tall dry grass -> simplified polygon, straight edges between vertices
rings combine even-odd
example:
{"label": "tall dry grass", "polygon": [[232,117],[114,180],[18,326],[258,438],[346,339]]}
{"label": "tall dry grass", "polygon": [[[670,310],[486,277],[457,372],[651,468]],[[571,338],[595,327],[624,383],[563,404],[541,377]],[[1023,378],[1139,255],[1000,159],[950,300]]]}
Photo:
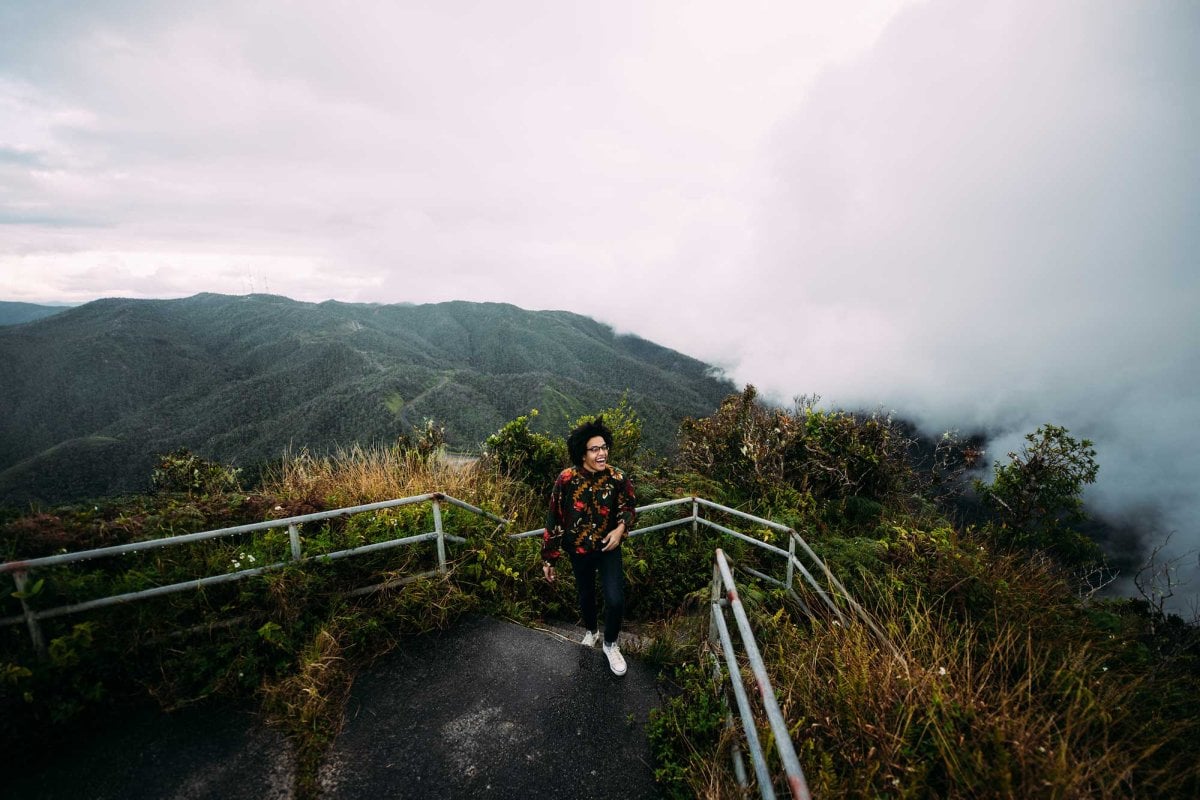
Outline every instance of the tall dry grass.
{"label": "tall dry grass", "polygon": [[[1184,796],[1196,784],[1200,765],[1177,743],[1200,735],[1200,720],[1165,721],[1145,711],[1145,699],[1157,690],[1152,671],[1124,668],[1101,643],[1089,638],[1083,618],[1057,590],[1053,575],[1035,568],[1007,573],[1000,562],[996,581],[1023,581],[1023,591],[1037,595],[1040,579],[1043,603],[1040,614],[997,613],[982,621],[965,616],[939,599],[880,590],[870,604],[905,658],[900,660],[862,625],[796,625],[778,614],[758,620],[773,681],[815,797],[1021,797],[1096,798]],[[1037,625],[1059,614],[1066,627]]]}
{"label": "tall dry grass", "polygon": [[438,453],[425,455],[403,448],[365,447],[356,445],[325,456],[315,456],[306,451],[286,456],[279,465],[267,471],[262,482],[263,492],[294,508],[333,508],[357,505],[435,492],[451,495],[519,524],[540,518],[542,504],[524,484],[497,475],[478,462],[453,461]]}

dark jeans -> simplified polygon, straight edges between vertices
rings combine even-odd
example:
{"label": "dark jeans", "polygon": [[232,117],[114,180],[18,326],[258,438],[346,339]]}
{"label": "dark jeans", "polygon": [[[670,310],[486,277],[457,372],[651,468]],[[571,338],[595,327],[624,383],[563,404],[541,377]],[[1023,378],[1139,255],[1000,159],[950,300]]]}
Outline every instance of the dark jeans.
{"label": "dark jeans", "polygon": [[602,587],[605,611],[604,641],[610,644],[616,642],[621,626],[624,602],[624,588],[622,546],[608,552],[594,552],[586,554],[569,554],[573,569],[579,597],[580,607],[586,629],[590,631],[597,630],[596,577],[598,571]]}

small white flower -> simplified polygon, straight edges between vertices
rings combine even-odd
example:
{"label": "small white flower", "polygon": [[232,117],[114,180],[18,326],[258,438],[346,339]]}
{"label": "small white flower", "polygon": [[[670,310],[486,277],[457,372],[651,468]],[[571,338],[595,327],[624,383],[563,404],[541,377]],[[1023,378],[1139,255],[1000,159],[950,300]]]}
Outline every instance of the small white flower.
{"label": "small white flower", "polygon": [[947,673],[946,669],[943,667],[939,667],[938,670],[938,674],[942,676],[946,675]]}
{"label": "small white flower", "polygon": [[249,563],[254,563],[256,560],[254,556],[252,555],[247,555],[246,558],[248,559]]}

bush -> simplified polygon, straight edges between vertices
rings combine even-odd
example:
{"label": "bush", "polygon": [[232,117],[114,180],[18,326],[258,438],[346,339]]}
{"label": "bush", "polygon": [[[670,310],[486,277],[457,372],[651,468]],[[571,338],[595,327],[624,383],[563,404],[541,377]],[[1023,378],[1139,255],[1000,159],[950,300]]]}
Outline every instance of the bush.
{"label": "bush", "polygon": [[1095,481],[1098,471],[1092,441],[1074,439],[1065,428],[1048,424],[1025,436],[1026,443],[1019,452],[1009,453],[1010,463],[1004,466],[996,462],[994,482],[989,486],[977,480],[976,489],[993,511],[998,524],[993,527],[993,533],[1002,545],[1032,550],[1046,550],[1068,565],[1098,561],[1102,557],[1098,546],[1078,531],[1078,526],[1086,520],[1081,496],[1084,486]]}
{"label": "bush", "polygon": [[196,455],[186,448],[181,448],[161,456],[152,474],[152,486],[156,492],[187,494],[191,496],[209,495],[239,490],[239,469],[224,466]]}
{"label": "bush", "polygon": [[683,469],[725,484],[748,499],[769,493],[772,487],[784,482],[784,450],[795,434],[793,418],[782,411],[768,409],[757,401],[757,389],[748,384],[741,393],[726,398],[712,416],[701,419],[685,418],[680,431],[680,458]]}
{"label": "bush", "polygon": [[756,389],[748,384],[741,394],[728,397],[710,418],[685,420],[681,428],[681,460],[684,468],[731,487],[745,500],[772,501],[789,488],[801,506],[809,496],[819,504],[856,498],[850,503],[860,518],[877,516],[865,501],[895,500],[915,484],[908,455],[912,442],[900,433],[890,419],[874,416],[863,419],[846,412],[817,410],[802,400],[792,412],[768,408],[758,402]]}
{"label": "bush", "polygon": [[486,440],[484,448],[486,458],[497,471],[511,478],[522,482],[544,495],[548,496],[557,474],[569,464],[565,440],[554,439],[533,431],[529,427],[530,418],[538,414],[535,408],[529,416],[521,416],[508,423]]}

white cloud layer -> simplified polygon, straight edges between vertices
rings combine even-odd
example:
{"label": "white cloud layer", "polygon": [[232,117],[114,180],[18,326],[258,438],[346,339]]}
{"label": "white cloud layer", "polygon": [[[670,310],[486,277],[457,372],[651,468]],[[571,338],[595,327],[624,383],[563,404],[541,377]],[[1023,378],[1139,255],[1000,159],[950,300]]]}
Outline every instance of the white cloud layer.
{"label": "white cloud layer", "polygon": [[0,296],[11,300],[81,302],[100,296],[181,296],[200,291],[281,293],[299,299],[392,302],[467,299],[576,310],[721,365],[781,400],[812,391],[837,404],[892,407],[934,429],[985,427],[997,437],[994,458],[1043,421],[1097,441],[1102,477],[1090,500],[1108,513],[1155,508],[1157,536],[1174,529],[1176,553],[1200,546],[1200,436],[1194,429],[1200,398],[1200,226],[1200,92],[1200,7],[1184,2],[1077,1],[806,3],[356,3],[348,10],[315,1],[191,4],[105,0],[89,3],[0,1],[0,29],[21,32],[0,50]]}

